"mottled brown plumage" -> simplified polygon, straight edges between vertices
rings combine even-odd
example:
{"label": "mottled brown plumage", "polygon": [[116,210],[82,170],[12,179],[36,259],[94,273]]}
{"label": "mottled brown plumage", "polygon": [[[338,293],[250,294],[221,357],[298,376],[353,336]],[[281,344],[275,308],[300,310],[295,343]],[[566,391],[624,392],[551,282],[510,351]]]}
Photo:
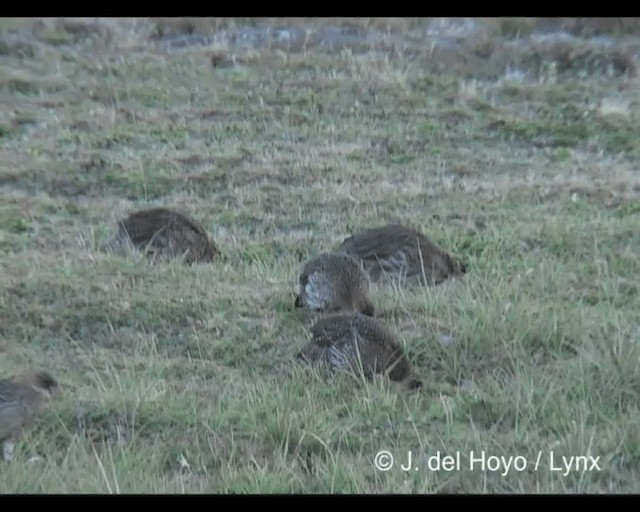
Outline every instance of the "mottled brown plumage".
{"label": "mottled brown plumage", "polygon": [[204,228],[188,217],[178,212],[163,208],[154,208],[139,211],[118,222],[118,233],[115,238],[107,243],[105,247],[117,250],[124,245],[129,244],[155,259],[164,260],[183,258],[185,263],[190,264],[201,262],[211,262],[219,255],[219,251],[210,239]]}
{"label": "mottled brown plumage", "polygon": [[413,229],[397,224],[390,224],[385,226],[366,230],[345,239],[339,247],[339,251],[350,255],[360,261],[373,282],[378,282],[383,277],[410,282],[416,281],[429,285],[437,285],[452,277],[459,277],[467,272],[463,262],[434,243],[425,236]]}
{"label": "mottled brown plumage", "polygon": [[30,427],[42,411],[48,399],[59,393],[59,387],[57,382],[47,371],[40,371],[30,370],[14,377],[0,380],[0,443],[2,444],[4,461],[12,460],[14,447],[24,429]]}
{"label": "mottled brown plumage", "polygon": [[299,291],[295,301],[295,307],[305,308],[325,313],[340,312],[352,312],[356,311],[372,316],[374,312],[374,307],[369,297],[369,278],[358,263],[351,257],[345,254],[322,253],[305,264],[299,278]]}
{"label": "mottled brown plumage", "polygon": [[409,390],[422,387],[422,381],[414,375],[413,369],[397,337],[387,325],[377,319],[357,313],[328,315],[317,321],[311,330],[312,339],[297,355],[298,359],[314,364],[320,363],[330,370],[344,370],[358,374],[361,370],[365,377],[372,378],[376,374],[387,375],[391,381],[404,383]]}

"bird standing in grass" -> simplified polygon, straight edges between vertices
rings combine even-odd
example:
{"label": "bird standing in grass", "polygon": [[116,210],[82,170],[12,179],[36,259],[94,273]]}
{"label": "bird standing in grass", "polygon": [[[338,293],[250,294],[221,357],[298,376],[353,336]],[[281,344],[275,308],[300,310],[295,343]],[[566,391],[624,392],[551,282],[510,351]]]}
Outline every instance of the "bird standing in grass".
{"label": "bird standing in grass", "polygon": [[183,257],[185,263],[190,264],[201,262],[212,262],[220,253],[203,227],[188,217],[178,212],[163,208],[154,208],[134,212],[126,218],[118,222],[118,234],[104,244],[103,249],[121,252],[123,247],[130,246],[145,253],[153,258],[165,261]]}
{"label": "bird standing in grass", "polygon": [[452,277],[457,277],[466,273],[466,267],[462,261],[434,243],[421,233],[413,229],[397,224],[390,224],[382,227],[370,229],[356,234],[344,240],[338,250],[353,257],[362,263],[372,282],[377,282],[383,277],[411,282],[417,281],[427,285],[437,285]]}
{"label": "bird standing in grass", "polygon": [[59,385],[49,372],[30,370],[14,377],[0,380],[0,441],[2,445],[4,461],[9,461],[13,459],[14,447],[24,428],[31,426],[43,409],[47,401],[59,392]]}
{"label": "bird standing in grass", "polygon": [[350,256],[344,254],[322,253],[305,264],[299,278],[299,291],[295,301],[295,307],[319,311],[324,313],[345,312],[359,312],[366,315],[373,316],[375,308],[369,297],[369,278],[357,261]]}
{"label": "bird standing in grass", "polygon": [[314,364],[320,363],[330,370],[345,370],[357,374],[361,372],[367,378],[372,378],[376,374],[386,375],[394,382],[404,383],[408,389],[416,389],[422,387],[422,380],[415,376],[412,366],[395,334],[380,320],[357,313],[350,314],[335,314],[324,317],[317,321],[311,330],[312,339],[297,355],[298,359]]}

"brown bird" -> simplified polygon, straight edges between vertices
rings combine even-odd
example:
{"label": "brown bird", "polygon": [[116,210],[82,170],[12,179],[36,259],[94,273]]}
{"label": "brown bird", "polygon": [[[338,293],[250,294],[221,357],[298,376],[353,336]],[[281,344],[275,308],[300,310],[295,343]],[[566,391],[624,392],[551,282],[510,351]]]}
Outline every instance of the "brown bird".
{"label": "brown bird", "polygon": [[306,263],[299,277],[299,292],[295,300],[294,306],[298,308],[305,308],[325,313],[340,312],[360,312],[366,315],[373,316],[375,309],[369,297],[369,279],[367,275],[355,259],[348,255],[335,253],[322,253]]}
{"label": "brown bird", "polygon": [[396,336],[389,327],[380,320],[357,313],[344,314],[340,313],[320,318],[311,329],[312,339],[297,355],[298,359],[313,364],[320,363],[331,371],[344,370],[357,373],[361,370],[365,377],[371,379],[375,373],[387,375],[391,381],[403,383],[408,389],[416,389],[422,387],[422,380],[415,376],[412,366]]}
{"label": "brown bird", "polygon": [[184,262],[188,264],[199,262],[211,262],[220,254],[218,249],[211,241],[204,228],[188,217],[178,212],[163,208],[156,208],[138,211],[118,222],[118,234],[104,245],[105,249],[121,252],[123,247],[130,245],[155,259],[167,260],[184,257]]}
{"label": "brown bird", "polygon": [[361,261],[372,282],[379,282],[382,276],[389,278],[420,282],[427,285],[437,285],[452,277],[457,277],[466,273],[466,268],[463,262],[434,243],[421,233],[399,224],[390,224],[385,226],[366,230],[345,239],[338,249],[341,252],[348,254]]}
{"label": "brown bird", "polygon": [[2,444],[4,461],[12,460],[15,443],[18,441],[23,429],[31,426],[37,417],[42,411],[47,400],[59,393],[59,385],[49,372],[43,371],[30,370],[14,377],[0,380],[0,443]]}

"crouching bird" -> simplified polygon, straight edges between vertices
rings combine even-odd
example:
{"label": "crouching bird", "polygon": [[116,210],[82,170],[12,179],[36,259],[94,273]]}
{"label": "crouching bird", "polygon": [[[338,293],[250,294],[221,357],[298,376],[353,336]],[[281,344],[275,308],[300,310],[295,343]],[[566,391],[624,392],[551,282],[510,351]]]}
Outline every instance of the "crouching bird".
{"label": "crouching bird", "polygon": [[24,429],[30,427],[42,411],[49,399],[59,393],[59,386],[57,381],[49,372],[40,370],[30,370],[10,378],[0,379],[0,442],[2,446],[4,460],[9,461],[13,459],[14,448]]}

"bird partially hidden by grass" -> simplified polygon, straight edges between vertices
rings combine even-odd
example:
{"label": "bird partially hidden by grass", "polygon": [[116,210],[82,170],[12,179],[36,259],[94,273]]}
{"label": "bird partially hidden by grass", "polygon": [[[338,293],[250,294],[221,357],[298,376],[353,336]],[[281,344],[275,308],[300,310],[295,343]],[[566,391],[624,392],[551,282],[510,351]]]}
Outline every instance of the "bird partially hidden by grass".
{"label": "bird partially hidden by grass", "polygon": [[138,211],[119,221],[117,234],[102,245],[103,250],[124,254],[129,247],[142,252],[156,261],[166,261],[182,258],[183,263],[190,264],[202,262],[207,263],[212,262],[220,253],[204,228],[192,219],[181,213],[166,208],[152,208]]}
{"label": "bird partially hidden by grass", "polygon": [[41,370],[29,370],[13,377],[0,379],[0,442],[2,446],[4,461],[12,461],[14,448],[24,429],[30,427],[42,411],[49,400],[60,393],[58,381],[49,372]]}
{"label": "bird partially hidden by grass", "polygon": [[296,296],[294,306],[324,313],[351,312],[359,312],[369,316],[373,316],[375,308],[369,297],[369,278],[356,260],[347,254],[322,253],[306,263],[299,276],[299,292]]}
{"label": "bird partially hidden by grass", "polygon": [[311,329],[312,339],[297,353],[297,359],[315,365],[320,365],[331,372],[343,370],[370,379],[376,374],[388,376],[391,381],[402,384],[409,390],[422,388],[422,380],[417,376],[398,339],[391,329],[380,320],[357,313],[341,313],[326,316],[318,320]]}
{"label": "bird partially hidden by grass", "polygon": [[350,255],[362,263],[372,282],[379,282],[382,278],[399,279],[409,284],[418,282],[424,285],[438,285],[448,279],[466,274],[466,267],[462,261],[430,240],[423,234],[411,228],[398,224],[389,224],[384,226],[363,231],[345,239],[339,247],[338,251]]}

